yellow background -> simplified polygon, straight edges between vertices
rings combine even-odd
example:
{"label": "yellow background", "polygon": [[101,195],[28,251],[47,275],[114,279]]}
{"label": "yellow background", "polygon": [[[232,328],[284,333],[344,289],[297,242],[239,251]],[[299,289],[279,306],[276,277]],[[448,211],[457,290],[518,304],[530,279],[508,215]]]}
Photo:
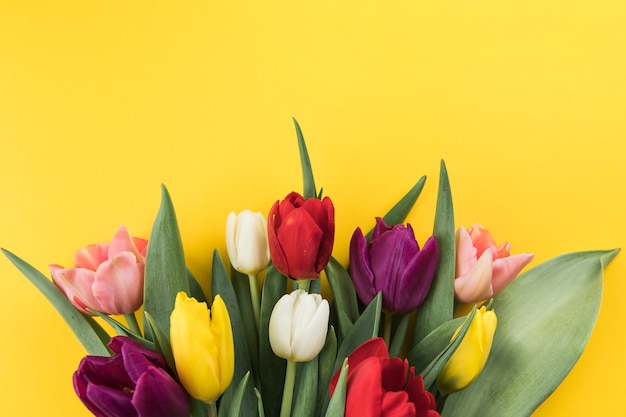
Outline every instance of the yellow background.
{"label": "yellow background", "polygon": [[[337,234],[335,255],[346,263],[348,241],[355,226],[369,227],[424,173],[428,184],[410,219],[421,242],[431,233],[440,158],[446,161],[451,179],[457,225],[485,224],[498,241],[510,240],[514,252],[533,251],[538,263],[565,252],[626,246],[626,165],[624,161],[626,125],[626,3],[617,0],[283,1],[50,1],[0,0],[0,245],[16,253],[47,274],[48,263],[71,265],[74,251],[87,243],[109,240],[121,223],[135,235],[147,237],[158,207],[161,182],[168,186],[176,207],[188,263],[197,277],[208,278],[213,247],[225,256],[224,225],[228,211],[248,208],[266,212],[274,201],[301,187],[297,148],[291,116],[298,118],[307,140],[317,180],[336,205]],[[6,260],[0,260],[1,295],[0,310],[0,416],[88,416],[72,391],[71,376],[84,352],[66,325],[28,281]],[[534,415],[540,416],[624,415],[625,333],[626,258],[621,253],[606,270],[604,297],[598,322],[586,351],[566,381]]]}

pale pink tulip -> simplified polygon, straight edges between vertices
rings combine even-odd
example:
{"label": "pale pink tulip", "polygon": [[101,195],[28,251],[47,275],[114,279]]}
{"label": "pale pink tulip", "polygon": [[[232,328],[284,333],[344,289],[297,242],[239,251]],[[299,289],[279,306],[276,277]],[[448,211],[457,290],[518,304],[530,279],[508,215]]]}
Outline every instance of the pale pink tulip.
{"label": "pale pink tulip", "polygon": [[534,254],[530,253],[525,253],[514,255],[510,255],[510,245],[507,241],[501,245],[497,246],[490,233],[478,223],[466,230],[462,227],[457,230],[456,237],[456,264],[455,295],[458,300],[464,303],[474,303],[485,300],[497,294],[516,277],[527,264],[532,261]]}
{"label": "pale pink tulip", "polygon": [[64,268],[58,265],[49,265],[53,281],[79,311],[89,315],[88,308],[107,314],[117,315],[124,314],[130,314],[139,309],[143,302],[143,288],[147,240],[130,236],[126,228],[121,226],[110,243],[104,243],[89,245],[77,251],[75,255],[75,268]]}

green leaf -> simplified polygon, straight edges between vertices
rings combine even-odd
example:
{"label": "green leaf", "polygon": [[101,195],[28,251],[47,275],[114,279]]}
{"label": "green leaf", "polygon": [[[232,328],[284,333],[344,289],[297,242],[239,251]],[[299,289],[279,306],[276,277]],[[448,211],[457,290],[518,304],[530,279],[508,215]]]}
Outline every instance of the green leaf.
{"label": "green leaf", "polygon": [[318,367],[319,371],[319,381],[317,391],[316,411],[314,416],[318,416],[322,415],[323,407],[325,403],[327,404],[329,392],[329,384],[334,374],[334,364],[337,353],[337,337],[332,326],[329,329],[325,343],[319,355],[319,363]]}
{"label": "green leaf", "polygon": [[8,250],[2,249],[2,251],[18,270],[37,288],[56,309],[69,326],[85,349],[91,355],[106,356],[110,356],[110,353],[106,346],[108,339],[104,330],[91,318],[80,313],[57,287],[44,275],[32,266]]}
{"label": "green leaf", "polygon": [[465,317],[460,317],[444,323],[439,326],[417,344],[413,348],[406,356],[410,364],[421,373],[437,356],[449,344],[456,329],[464,323]]}
{"label": "green leaf", "polygon": [[391,343],[389,347],[389,353],[391,357],[397,357],[400,355],[407,333],[410,314],[405,314],[400,317],[397,325],[394,332]]}
{"label": "green leaf", "polygon": [[[165,186],[162,186],[161,204],[151,232],[147,250],[144,284],[144,308],[154,319],[157,325],[169,339],[170,316],[174,306],[175,298],[178,292],[183,291],[189,295],[190,291],[182,244],[174,209],[170,196]],[[144,315],[144,329],[148,329]],[[152,335],[146,334],[146,338],[152,339]]]}
{"label": "green leaf", "polygon": [[547,261],[521,275],[495,297],[492,306],[498,317],[498,323],[489,359],[481,374],[468,388],[449,397],[442,416],[506,416],[511,417],[528,416],[554,391],[575,364],[585,347],[594,326],[601,302],[603,279],[603,269],[619,250],[569,253]]}
{"label": "green leaf", "polygon": [[434,390],[436,379],[443,368],[459,346],[466,334],[474,317],[476,310],[476,306],[474,306],[471,312],[465,319],[461,328],[458,333],[424,370],[420,373],[423,377],[424,384],[426,389],[433,392]]}
{"label": "green leaf", "polygon": [[286,361],[276,356],[272,351],[269,340],[269,318],[277,301],[286,293],[287,287],[287,278],[281,274],[271,265],[266,273],[261,298],[261,319],[259,337],[259,357],[261,388],[265,410],[265,415],[270,416],[279,416],[280,410],[286,370]]}
{"label": "green leaf", "polygon": [[327,410],[324,417],[344,417],[345,413],[346,389],[347,384],[348,368],[348,362],[347,357],[343,362],[341,369],[340,375],[337,382],[333,396],[330,400]]}
{"label": "green leaf", "polygon": [[317,197],[316,189],[313,175],[312,168],[303,135],[297,120],[294,117],[293,120],[295,125],[298,142],[303,179],[303,186],[304,190],[303,197],[306,199]]}
{"label": "green leaf", "polygon": [[[325,272],[332,292],[336,308],[340,311],[344,313],[347,318],[353,323],[358,319],[359,314],[356,291],[351,278],[347,270],[332,256],[329,262],[325,268]],[[341,333],[345,329],[340,329]]]}
{"label": "green leaf", "polygon": [[232,285],[236,296],[241,318],[241,324],[245,333],[247,343],[250,362],[255,375],[258,375],[259,363],[258,338],[258,333],[254,316],[250,292],[250,280],[248,276],[237,271],[231,267]]}
{"label": "green leaf", "polygon": [[176,369],[175,363],[171,346],[167,337],[159,327],[154,319],[148,312],[144,311],[145,321],[150,331],[154,338],[154,349],[162,354],[170,368],[175,371]]}
{"label": "green leaf", "polygon": [[379,331],[380,318],[382,306],[382,293],[379,292],[378,294],[367,307],[359,318],[354,324],[342,342],[339,348],[334,368],[335,373],[341,365],[344,359],[355,349],[367,340],[377,336]]}
{"label": "green leaf", "polygon": [[308,362],[298,363],[294,391],[294,396],[292,410],[292,415],[300,417],[313,417],[315,412],[317,396],[317,388],[319,387],[318,378],[318,373],[319,357],[317,357]]}
{"label": "green leaf", "polygon": [[452,198],[448,176],[444,161],[441,161],[439,186],[437,204],[433,234],[438,242],[440,257],[433,281],[427,297],[417,311],[414,330],[413,345],[415,345],[439,325],[452,319],[454,307],[454,283],[455,261],[455,234]]}
{"label": "green leaf", "polygon": [[[213,253],[212,276],[212,283],[211,287],[213,300],[219,294],[227,308],[232,327],[235,353],[235,367],[233,377],[231,384],[223,394],[221,400],[221,406],[232,410],[233,403],[239,383],[251,369],[249,349],[240,311],[236,296],[230,279],[228,275],[224,264],[218,251],[216,249]],[[241,406],[243,411],[241,415],[253,416],[256,412],[257,406],[257,402],[251,387],[245,391]]]}
{"label": "green leaf", "polygon": [[[228,412],[227,417],[252,416],[257,414],[246,414],[247,412],[246,408],[243,403],[245,391],[249,390],[252,392],[253,388],[251,384],[249,384],[250,372],[247,372],[244,376],[234,392],[230,406]],[[255,410],[256,408],[256,399],[255,401]],[[218,414],[223,415],[223,413],[221,412]],[[220,412],[222,409],[220,406]]]}
{"label": "green leaf", "polygon": [[[397,203],[392,208],[383,218],[386,224],[391,225],[403,223],[420,195],[426,181],[426,177],[422,176],[418,181],[401,200]],[[369,242],[372,232],[373,234],[373,229],[367,233],[365,237]]]}
{"label": "green leaf", "polygon": [[259,417],[265,417],[263,402],[261,394],[258,390],[259,389],[254,388],[254,392],[257,398],[257,405],[258,413]]}
{"label": "green leaf", "polygon": [[195,298],[199,302],[207,302],[207,299],[202,288],[190,270],[187,267],[186,271],[187,273],[187,277],[189,288],[189,292],[188,296]]}

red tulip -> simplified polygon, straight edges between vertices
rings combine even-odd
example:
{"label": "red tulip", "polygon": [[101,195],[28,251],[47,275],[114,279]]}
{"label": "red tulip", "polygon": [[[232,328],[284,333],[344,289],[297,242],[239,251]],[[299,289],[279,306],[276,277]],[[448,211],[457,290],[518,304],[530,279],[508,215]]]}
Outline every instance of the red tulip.
{"label": "red tulip", "polygon": [[[348,374],[346,392],[346,398],[345,417],[439,417],[434,397],[431,393],[425,390],[421,375],[415,375],[414,367],[409,368],[408,361],[397,358],[390,358],[384,341],[380,337],[366,341],[348,356]],[[338,371],[331,380],[330,393],[332,398],[339,376]]]}
{"label": "red tulip", "polygon": [[305,279],[318,278],[320,272],[326,265],[330,258],[333,246],[335,226],[334,221],[334,207],[330,199],[326,197],[322,200],[315,198],[305,199],[296,192],[292,192],[282,201],[277,201],[271,209],[268,218],[268,237],[272,261],[276,269],[283,274],[294,279]]}

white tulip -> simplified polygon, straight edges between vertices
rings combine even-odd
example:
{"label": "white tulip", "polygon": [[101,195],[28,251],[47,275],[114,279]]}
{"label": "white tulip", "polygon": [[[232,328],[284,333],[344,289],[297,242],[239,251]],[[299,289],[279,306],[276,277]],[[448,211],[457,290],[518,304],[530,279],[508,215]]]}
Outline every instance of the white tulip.
{"label": "white tulip", "polygon": [[270,255],[267,234],[267,219],[259,212],[254,213],[249,210],[245,210],[237,215],[233,212],[228,215],[226,226],[226,242],[228,255],[231,263],[236,270],[244,274],[255,275],[268,266],[270,259]]}
{"label": "white tulip", "polygon": [[277,356],[293,362],[305,362],[310,361],[318,355],[324,345],[328,329],[329,316],[330,312],[328,301],[324,299],[318,294],[311,294],[301,290],[295,290],[289,294],[285,294],[275,305],[270,318],[269,327],[269,338],[272,349]]}

